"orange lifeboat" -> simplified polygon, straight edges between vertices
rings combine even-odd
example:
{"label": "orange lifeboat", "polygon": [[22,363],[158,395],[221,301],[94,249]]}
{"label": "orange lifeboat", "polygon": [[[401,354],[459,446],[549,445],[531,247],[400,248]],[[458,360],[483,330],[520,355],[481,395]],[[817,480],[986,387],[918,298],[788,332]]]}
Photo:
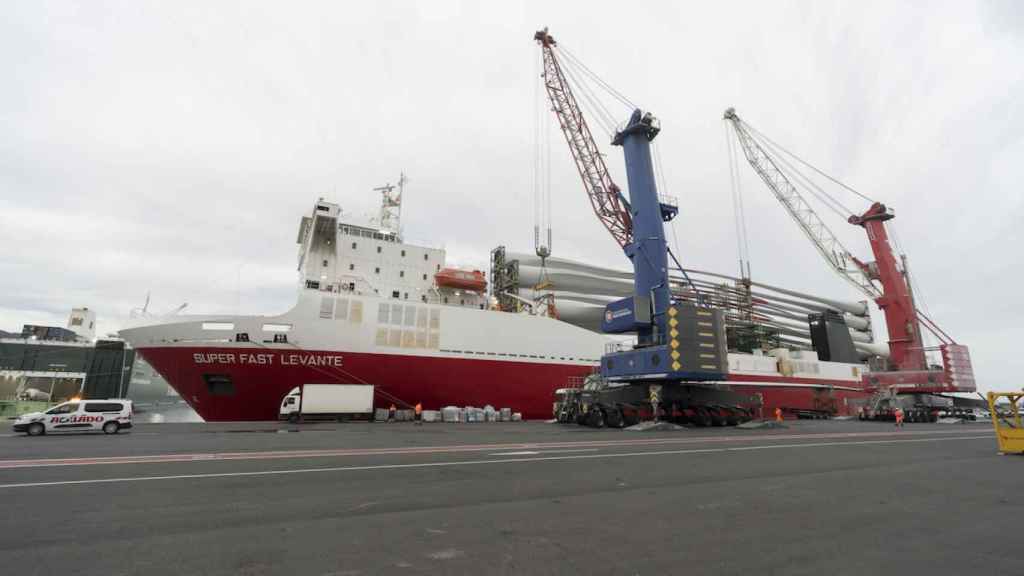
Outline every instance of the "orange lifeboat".
{"label": "orange lifeboat", "polygon": [[450,268],[444,268],[435,274],[435,282],[438,287],[482,292],[486,290],[487,282],[486,278],[483,272],[476,270],[469,271]]}

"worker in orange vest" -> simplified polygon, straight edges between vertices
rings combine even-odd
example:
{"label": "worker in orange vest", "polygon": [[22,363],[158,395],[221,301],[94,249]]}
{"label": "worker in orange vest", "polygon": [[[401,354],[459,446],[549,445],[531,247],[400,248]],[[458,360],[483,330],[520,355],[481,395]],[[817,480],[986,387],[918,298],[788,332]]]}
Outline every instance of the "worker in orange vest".
{"label": "worker in orange vest", "polygon": [[897,428],[902,428],[904,420],[904,414],[903,409],[898,407],[895,411],[895,419]]}
{"label": "worker in orange vest", "polygon": [[774,411],[775,416],[775,420],[778,422],[782,422],[783,421],[782,410],[780,407],[776,407]]}
{"label": "worker in orange vest", "polygon": [[422,404],[418,402],[417,403],[414,408],[415,414],[415,421],[418,425],[422,423],[421,417],[422,419]]}

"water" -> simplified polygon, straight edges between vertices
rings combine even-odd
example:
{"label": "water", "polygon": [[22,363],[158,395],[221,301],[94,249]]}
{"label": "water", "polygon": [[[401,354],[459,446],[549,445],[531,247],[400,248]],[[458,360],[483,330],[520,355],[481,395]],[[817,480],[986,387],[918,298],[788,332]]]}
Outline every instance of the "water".
{"label": "water", "polygon": [[140,423],[172,423],[203,422],[202,418],[190,407],[183,401],[171,403],[141,404],[135,404],[134,421]]}

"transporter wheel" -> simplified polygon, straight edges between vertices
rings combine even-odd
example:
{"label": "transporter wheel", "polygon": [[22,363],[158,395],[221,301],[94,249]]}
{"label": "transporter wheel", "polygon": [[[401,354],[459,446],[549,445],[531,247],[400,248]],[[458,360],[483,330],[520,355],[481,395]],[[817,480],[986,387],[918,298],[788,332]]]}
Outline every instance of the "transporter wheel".
{"label": "transporter wheel", "polygon": [[695,415],[693,419],[693,423],[698,427],[706,427],[711,425],[712,421],[711,417],[706,408],[700,407],[695,409]]}
{"label": "transporter wheel", "polygon": [[605,415],[605,420],[608,427],[615,428],[622,428],[624,424],[623,416],[620,410],[616,408],[611,408]]}
{"label": "transporter wheel", "polygon": [[718,409],[712,409],[708,411],[708,413],[711,420],[711,424],[716,427],[725,426],[726,422],[725,418],[723,418],[721,411]]}
{"label": "transporter wheel", "polygon": [[931,412],[929,415],[928,421],[931,423],[936,423],[938,419],[938,414],[935,412]]}
{"label": "transporter wheel", "polygon": [[603,428],[605,424],[605,419],[603,411],[600,409],[595,407],[588,412],[586,418],[586,425],[593,428]]}
{"label": "transporter wheel", "polygon": [[103,432],[109,435],[118,433],[120,426],[117,421],[109,421],[104,424],[102,428]]}
{"label": "transporter wheel", "polygon": [[730,409],[725,411],[725,421],[728,426],[734,426],[739,425],[740,419],[736,412]]}
{"label": "transporter wheel", "polygon": [[736,409],[736,414],[738,421],[740,424],[748,422],[752,419],[751,414],[748,410],[743,408]]}
{"label": "transporter wheel", "polygon": [[40,436],[45,434],[45,426],[41,423],[33,423],[28,426],[27,431],[28,436]]}
{"label": "transporter wheel", "polygon": [[623,422],[624,426],[632,426],[639,423],[640,420],[637,411],[632,409],[623,414]]}

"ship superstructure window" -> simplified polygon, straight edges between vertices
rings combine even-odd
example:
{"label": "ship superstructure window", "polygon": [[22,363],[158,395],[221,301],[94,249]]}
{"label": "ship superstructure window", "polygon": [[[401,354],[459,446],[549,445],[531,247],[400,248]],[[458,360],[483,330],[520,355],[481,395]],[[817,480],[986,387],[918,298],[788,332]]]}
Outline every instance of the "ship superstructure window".
{"label": "ship superstructure window", "polygon": [[406,256],[406,251],[404,250],[401,251],[401,256],[404,257]]}
{"label": "ship superstructure window", "polygon": [[424,254],[423,257],[424,261],[427,261],[428,259],[428,254]]}
{"label": "ship superstructure window", "polygon": [[392,291],[392,297],[397,299],[400,295],[399,291],[395,290],[396,291]]}
{"label": "ship superstructure window", "polygon": [[423,276],[422,277],[424,281],[427,280],[427,274],[423,274]]}
{"label": "ship superstructure window", "polygon": [[202,322],[202,330],[222,330],[229,331],[234,329],[234,324],[230,322]]}
{"label": "ship superstructure window", "polygon": [[378,267],[375,268],[375,273],[378,274],[380,274],[380,268]]}
{"label": "ship superstructure window", "polygon": [[353,250],[357,249],[357,244],[356,242],[352,242],[351,246]]}
{"label": "ship superstructure window", "polygon": [[317,281],[307,280],[306,283],[306,288],[309,289],[319,289],[319,282]]}
{"label": "ship superstructure window", "polygon": [[349,269],[350,271],[354,271],[355,267],[356,266],[352,263],[349,264]]}
{"label": "ship superstructure window", "polygon": [[334,309],[334,297],[324,295],[321,299],[319,315],[322,319],[329,319],[333,317]]}
{"label": "ship superstructure window", "polygon": [[324,267],[327,267],[329,264],[328,259],[327,261],[326,259],[322,261]]}
{"label": "ship superstructure window", "polygon": [[376,250],[379,255],[382,251],[382,247],[381,246],[377,246]]}
{"label": "ship superstructure window", "polygon": [[404,271],[400,271],[400,277],[404,278]]}

